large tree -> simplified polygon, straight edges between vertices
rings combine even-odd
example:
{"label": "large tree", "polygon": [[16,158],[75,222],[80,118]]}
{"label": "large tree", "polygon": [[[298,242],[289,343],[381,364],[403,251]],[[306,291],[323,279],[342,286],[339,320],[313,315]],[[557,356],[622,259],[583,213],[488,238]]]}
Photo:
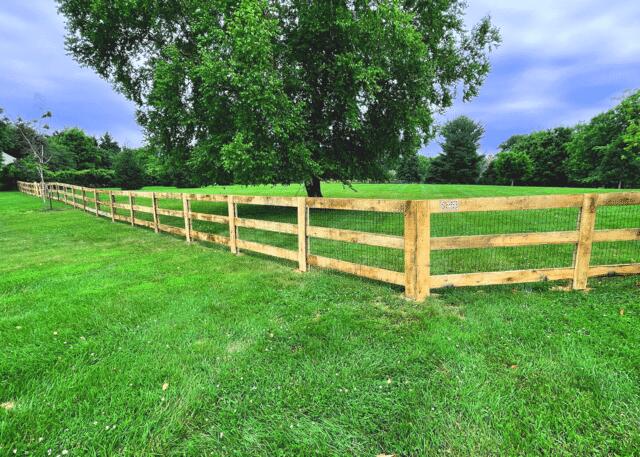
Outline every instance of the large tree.
{"label": "large tree", "polygon": [[466,116],[461,116],[448,122],[442,127],[441,134],[444,140],[441,144],[443,152],[433,159],[430,167],[429,178],[430,182],[470,184],[477,182],[481,172],[482,157],[478,152],[480,141],[484,133],[484,127]]}
{"label": "large tree", "polygon": [[464,25],[464,0],[192,0],[172,1],[150,0],[57,0],[68,26],[67,48],[80,63],[93,68],[139,106],[139,121],[145,127],[154,146],[159,146],[172,164],[211,182],[229,172],[238,183],[278,183],[305,182],[309,195],[320,195],[320,179],[352,180],[382,177],[388,164],[404,154],[415,151],[432,136],[433,114],[450,106],[459,87],[465,101],[476,95],[489,69],[488,54],[500,38],[488,17],[469,29]]}
{"label": "large tree", "polygon": [[516,183],[521,184],[529,179],[534,169],[533,162],[529,156],[525,153],[517,150],[501,152],[493,162],[494,171],[498,181],[502,183],[508,183],[512,186]]}

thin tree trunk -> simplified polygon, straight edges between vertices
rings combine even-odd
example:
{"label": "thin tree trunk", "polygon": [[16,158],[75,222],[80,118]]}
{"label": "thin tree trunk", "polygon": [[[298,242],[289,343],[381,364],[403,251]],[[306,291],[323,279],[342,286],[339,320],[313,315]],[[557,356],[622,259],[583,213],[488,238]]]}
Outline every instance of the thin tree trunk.
{"label": "thin tree trunk", "polygon": [[620,180],[618,184],[618,189],[621,189],[622,187],[622,181]]}
{"label": "thin tree trunk", "polygon": [[305,183],[306,190],[309,197],[322,197],[321,186],[321,182],[319,177],[313,176],[310,181]]}
{"label": "thin tree trunk", "polygon": [[511,182],[511,186],[514,186],[514,181],[512,178]]}

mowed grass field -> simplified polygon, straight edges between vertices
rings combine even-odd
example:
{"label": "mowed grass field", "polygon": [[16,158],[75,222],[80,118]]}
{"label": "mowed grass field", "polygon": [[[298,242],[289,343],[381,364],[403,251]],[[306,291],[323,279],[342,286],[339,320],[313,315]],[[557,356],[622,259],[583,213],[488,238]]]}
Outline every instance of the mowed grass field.
{"label": "mowed grass field", "polygon": [[[295,272],[292,264],[248,253],[236,257],[223,247],[195,243],[110,221],[55,203],[53,211],[42,211],[40,200],[13,192],[0,195],[0,455],[185,455],[400,455],[634,455],[640,445],[640,277],[591,279],[589,293],[558,291],[554,283],[440,290],[439,295],[419,304],[405,301],[400,288],[325,271]],[[476,186],[358,185],[356,196],[372,198],[452,198],[561,192],[554,189],[503,188]],[[376,228],[393,233],[397,228],[393,220],[326,215],[327,225]],[[489,221],[474,219],[441,222],[440,233],[488,231]],[[240,188],[197,189],[202,192],[303,195],[298,188]],[[634,225],[634,213],[617,210],[600,218],[601,227]],[[530,218],[500,217],[501,230],[529,230]],[[568,224],[574,215],[546,214],[537,224]],[[352,190],[325,184],[325,196],[354,196]],[[289,218],[260,208],[246,208],[247,216]],[[635,246],[608,251],[633,257]],[[443,268],[463,262],[463,258],[445,261]],[[484,264],[504,258],[498,255],[481,260]],[[381,258],[379,254],[363,253],[370,261]]]}

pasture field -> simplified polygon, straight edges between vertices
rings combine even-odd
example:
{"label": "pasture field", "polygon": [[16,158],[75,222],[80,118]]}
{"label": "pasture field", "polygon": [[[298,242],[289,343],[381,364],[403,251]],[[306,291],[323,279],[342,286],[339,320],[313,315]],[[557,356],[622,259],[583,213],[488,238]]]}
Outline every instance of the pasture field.
{"label": "pasture field", "polygon": [[[554,283],[441,290],[422,304],[404,300],[400,288],[326,271],[295,272],[290,263],[252,254],[233,255],[224,247],[200,243],[186,244],[183,239],[117,223],[54,202],[54,211],[42,211],[39,199],[14,192],[0,194],[0,455],[82,455],[398,455],[519,455],[544,453],[562,455],[633,455],[640,447],[640,277],[589,279],[590,292],[564,292]],[[475,186],[357,185],[357,194],[336,184],[323,186],[327,197],[408,198],[449,198],[580,192],[586,190]],[[575,228],[575,214],[554,211],[515,218],[508,215],[442,220],[437,229],[443,234],[478,234],[498,227],[501,232]],[[540,252],[539,246],[526,255],[469,253],[434,261],[442,271],[492,265],[506,269],[513,262],[566,262],[565,253]],[[391,234],[401,228],[391,216],[372,220],[357,214],[316,214],[330,226],[376,229]],[[187,190],[191,192],[304,196],[301,187],[230,187]],[[395,256],[379,252],[354,252],[312,241],[312,248],[394,266]],[[596,220],[602,228],[637,226],[637,214],[614,207]],[[603,248],[594,258],[637,259],[638,245],[628,241],[625,246]],[[240,207],[245,216],[286,221],[292,214],[269,207]],[[194,202],[194,211],[225,211],[212,204]],[[211,223],[198,230],[225,231]],[[261,240],[274,234],[246,233]],[[160,201],[169,208],[178,201]]]}

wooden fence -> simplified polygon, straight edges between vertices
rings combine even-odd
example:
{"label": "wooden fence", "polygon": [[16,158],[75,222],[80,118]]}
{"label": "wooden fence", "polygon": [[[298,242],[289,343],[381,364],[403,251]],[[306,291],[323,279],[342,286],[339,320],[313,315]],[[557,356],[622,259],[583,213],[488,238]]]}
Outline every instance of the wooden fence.
{"label": "wooden fence", "polygon": [[[404,286],[406,297],[422,301],[434,289],[448,287],[490,285],[560,280],[572,280],[573,289],[586,289],[588,278],[596,276],[640,274],[640,258],[634,257],[631,262],[603,265],[590,265],[593,242],[640,242],[640,220],[632,219],[633,228],[596,229],[596,216],[598,208],[606,206],[640,206],[640,192],[436,200],[339,199],[331,198],[280,197],[120,191],[104,190],[58,183],[48,183],[44,190],[38,183],[19,182],[19,191],[41,197],[43,192],[49,198],[115,221],[121,221],[184,237],[186,241],[201,240],[228,246],[232,253],[247,250],[296,262],[300,271],[307,271],[310,266],[330,269],[371,279]],[[430,270],[432,253],[439,250],[482,249],[563,244],[574,245],[573,264],[566,267],[433,275]],[[564,231],[433,237],[431,228],[433,215],[444,213],[517,212],[561,208],[577,208],[578,219],[575,230]],[[404,268],[402,272],[311,254],[309,250],[309,237],[393,249],[403,256]],[[309,218],[310,209],[402,214],[403,236],[311,225]],[[238,217],[238,205],[261,205],[295,208],[297,224]],[[240,238],[238,227],[281,233],[297,236],[297,251]],[[225,203],[228,209],[225,215],[191,211],[193,201]],[[195,230],[192,221],[204,221],[228,225],[229,237]],[[181,210],[158,207],[158,199],[168,199],[181,201]],[[184,227],[178,227],[161,223],[160,215],[184,219]],[[150,206],[135,204],[138,197],[150,200]],[[152,215],[149,221],[135,216],[140,212]],[[115,197],[126,198],[126,203],[118,203]]]}

